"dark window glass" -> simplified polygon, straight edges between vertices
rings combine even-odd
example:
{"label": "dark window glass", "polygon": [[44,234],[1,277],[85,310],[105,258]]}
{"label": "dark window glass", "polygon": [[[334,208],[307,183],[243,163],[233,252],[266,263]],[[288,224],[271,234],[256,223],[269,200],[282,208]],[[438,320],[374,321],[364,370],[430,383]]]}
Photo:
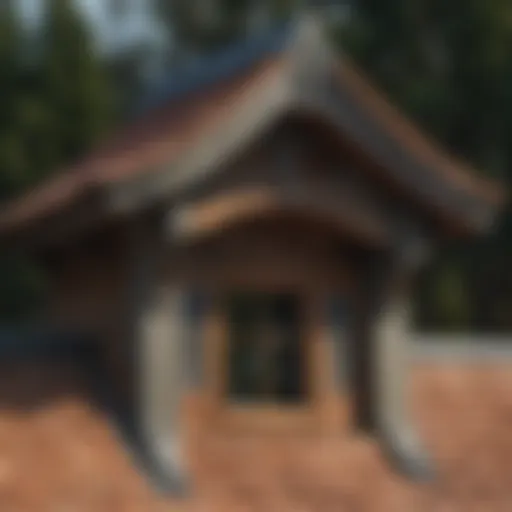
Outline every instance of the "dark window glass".
{"label": "dark window glass", "polygon": [[292,294],[239,293],[231,295],[227,302],[229,333],[229,395],[232,400],[240,402],[269,402],[292,403],[304,400],[304,385],[300,322],[300,299]]}

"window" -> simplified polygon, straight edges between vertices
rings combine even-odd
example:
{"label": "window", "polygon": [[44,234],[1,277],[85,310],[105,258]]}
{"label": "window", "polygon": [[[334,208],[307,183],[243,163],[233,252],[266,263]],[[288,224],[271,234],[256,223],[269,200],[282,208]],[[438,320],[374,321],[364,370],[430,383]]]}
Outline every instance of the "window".
{"label": "window", "polygon": [[301,402],[305,396],[305,384],[303,376],[303,350],[301,344],[301,303],[298,296],[291,294],[237,293],[230,296],[227,301],[228,331],[228,358],[229,362],[228,391],[230,400],[237,402],[248,403],[258,402],[291,403]]}

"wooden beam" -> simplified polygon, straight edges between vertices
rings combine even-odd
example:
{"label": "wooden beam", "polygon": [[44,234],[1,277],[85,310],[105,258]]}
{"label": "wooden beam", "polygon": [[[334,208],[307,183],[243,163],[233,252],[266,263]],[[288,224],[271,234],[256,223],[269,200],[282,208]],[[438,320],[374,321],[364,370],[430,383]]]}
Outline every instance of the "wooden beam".
{"label": "wooden beam", "polygon": [[398,469],[413,479],[424,480],[432,477],[432,468],[406,410],[406,398],[409,339],[410,289],[418,270],[425,260],[428,246],[411,232],[405,232],[396,242],[394,250],[376,254],[368,259],[362,273],[359,308],[352,333],[356,359],[356,402],[361,426],[377,433],[384,450]]}
{"label": "wooden beam", "polygon": [[133,243],[131,300],[132,310],[128,318],[133,348],[132,352],[134,373],[135,402],[134,413],[138,433],[153,475],[162,488],[176,494],[183,494],[187,489],[187,477],[182,454],[184,444],[180,424],[181,400],[186,383],[185,368],[185,327],[183,323],[186,319],[183,291],[179,286],[166,280],[163,272],[165,257],[168,251],[158,222],[141,222],[134,229]]}
{"label": "wooden beam", "polygon": [[[383,177],[400,190],[418,201],[424,209],[429,210],[436,216],[444,218],[447,223],[455,223],[468,230],[485,231],[489,229],[494,219],[496,208],[491,204],[453,184],[439,175],[439,170],[412,153],[405,143],[399,140],[375,119],[371,112],[365,110],[343,80],[342,71],[339,80],[335,78],[333,70],[340,68],[339,59],[332,59],[330,66],[324,68],[319,79],[313,81],[304,79],[298,87],[298,108],[323,118],[337,127],[345,138],[368,154],[376,163],[386,171]],[[306,61],[300,61],[299,65],[306,66]]]}
{"label": "wooden beam", "polygon": [[264,76],[263,83],[253,84],[229,111],[225,121],[219,126],[213,126],[196,141],[193,148],[186,150],[177,160],[161,166],[152,172],[133,180],[113,185],[109,191],[109,200],[111,211],[118,213],[128,213],[155,203],[155,201],[164,201],[190,187],[207,176],[220,169],[224,163],[246,149],[267,131],[285,111],[291,100],[290,82],[280,69],[275,69],[283,64],[279,61],[274,64],[274,68],[268,71],[274,76]]}
{"label": "wooden beam", "polygon": [[85,194],[72,206],[51,216],[38,218],[35,222],[31,222],[21,226],[15,230],[5,232],[2,236],[2,242],[12,248],[36,254],[45,252],[49,249],[56,249],[69,244],[98,227],[103,222],[102,227],[105,227],[105,221],[108,210],[101,191],[96,190],[90,193]]}
{"label": "wooden beam", "polygon": [[385,212],[376,209],[376,205],[370,203],[363,197],[358,197],[353,190],[341,188],[336,194],[330,193],[328,183],[324,189],[315,189],[306,184],[292,188],[280,187],[246,187],[219,193],[212,197],[175,207],[168,213],[167,228],[170,237],[182,242],[196,240],[202,237],[210,236],[236,224],[279,213],[293,213],[329,223],[335,228],[370,245],[383,246],[389,241],[390,229]]}
{"label": "wooden beam", "polygon": [[270,189],[260,189],[237,190],[216,194],[213,198],[209,198],[176,208],[171,211],[168,220],[168,228],[174,237],[188,240],[197,239],[228,227],[233,224],[261,215],[278,207],[279,201],[275,193]]}

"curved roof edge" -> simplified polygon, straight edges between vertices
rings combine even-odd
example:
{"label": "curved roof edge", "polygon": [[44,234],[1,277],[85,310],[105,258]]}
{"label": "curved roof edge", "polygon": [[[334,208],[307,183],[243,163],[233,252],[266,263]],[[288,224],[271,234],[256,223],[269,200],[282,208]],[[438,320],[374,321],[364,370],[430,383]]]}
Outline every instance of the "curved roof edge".
{"label": "curved roof edge", "polygon": [[[506,199],[503,188],[458,165],[424,136],[359,74],[346,59],[337,60],[321,35],[321,24],[311,14],[277,28],[262,36],[249,40],[187,66],[179,74],[175,68],[170,79],[165,81],[140,103],[136,120],[103,147],[87,156],[81,163],[10,203],[0,213],[0,235],[20,229],[33,220],[55,213],[83,197],[84,191],[111,187],[114,183],[135,182],[135,188],[139,188],[140,178],[150,180],[156,171],[169,173],[169,163],[179,151],[197,151],[197,145],[219,130],[219,126],[246,102],[252,102],[248,112],[272,116],[276,100],[271,84],[276,76],[286,85],[287,100],[290,105],[300,96],[294,96],[306,81],[306,92],[323,95],[324,75],[317,82],[315,73],[324,73],[326,64],[336,71],[343,86],[345,109],[352,110],[357,121],[379,130],[396,143],[395,153],[386,163],[401,157],[404,149],[417,172],[430,175],[429,180],[458,190],[462,207],[451,211],[450,201],[436,199],[435,186],[424,196],[464,224],[469,221],[471,231],[487,230],[489,222],[485,219],[479,225],[470,214],[471,204],[482,204],[486,212],[496,212]],[[395,176],[414,189],[415,183],[405,172],[409,167],[402,164]],[[316,48],[305,59],[302,53],[310,47]],[[250,116],[244,123],[244,129],[253,122]],[[388,150],[381,140],[380,149]],[[222,134],[236,134],[236,129]],[[322,55],[314,53],[326,50]],[[357,104],[349,108],[351,101]],[[233,147],[224,143],[225,148]]]}

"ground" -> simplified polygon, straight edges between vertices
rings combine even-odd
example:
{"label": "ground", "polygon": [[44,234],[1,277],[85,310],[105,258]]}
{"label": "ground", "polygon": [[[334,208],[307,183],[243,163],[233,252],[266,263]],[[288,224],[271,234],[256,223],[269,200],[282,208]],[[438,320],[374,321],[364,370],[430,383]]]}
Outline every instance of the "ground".
{"label": "ground", "polygon": [[91,402],[83,376],[73,368],[64,366],[4,365],[0,373],[0,512],[89,511],[145,511],[178,510],[214,512],[247,511],[255,512],[404,511],[512,511],[512,365],[509,361],[502,364],[425,364],[414,367],[411,383],[413,415],[434,458],[439,471],[438,481],[428,485],[412,485],[391,471],[373,440],[356,434],[346,434],[319,439],[299,434],[248,438],[206,434],[199,422],[190,420],[194,427],[189,430],[187,449],[191,458],[195,492],[189,501],[180,503],[158,496],[139,471],[102,410]]}

